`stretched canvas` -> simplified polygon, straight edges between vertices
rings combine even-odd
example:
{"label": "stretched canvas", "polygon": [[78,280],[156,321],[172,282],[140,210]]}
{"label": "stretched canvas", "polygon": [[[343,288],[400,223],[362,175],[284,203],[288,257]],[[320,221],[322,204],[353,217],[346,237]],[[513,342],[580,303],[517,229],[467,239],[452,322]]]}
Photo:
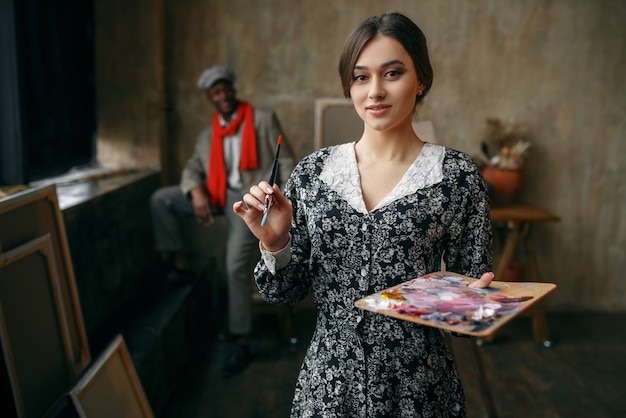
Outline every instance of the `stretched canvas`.
{"label": "stretched canvas", "polygon": [[153,414],[125,344],[122,336],[118,335],[109,345],[105,351],[90,368],[70,392],[70,396],[79,416],[83,418],[153,418]]}
{"label": "stretched canvas", "polygon": [[[5,253],[0,253],[0,332],[5,368],[9,378],[14,407],[18,417],[35,418],[46,416],[65,396],[76,376],[74,369],[71,342],[63,305],[60,280],[57,273],[50,234],[42,236]],[[8,403],[3,399],[0,415],[8,412]]]}
{"label": "stretched canvas", "polygon": [[64,314],[67,319],[68,331],[70,339],[72,361],[75,375],[79,375],[84,370],[91,360],[79,297],[74,274],[62,213],[59,207],[55,184],[30,188],[0,199],[0,253],[9,251],[32,240],[48,234],[57,271]]}
{"label": "stretched canvas", "polygon": [[[318,149],[347,142],[356,141],[362,136],[364,127],[362,120],[356,112],[352,100],[341,98],[317,98],[315,105],[315,123],[314,128],[315,144],[315,148]],[[416,134],[423,140],[430,143],[437,143],[433,125],[430,120],[423,120],[417,121],[413,120],[413,127]]]}

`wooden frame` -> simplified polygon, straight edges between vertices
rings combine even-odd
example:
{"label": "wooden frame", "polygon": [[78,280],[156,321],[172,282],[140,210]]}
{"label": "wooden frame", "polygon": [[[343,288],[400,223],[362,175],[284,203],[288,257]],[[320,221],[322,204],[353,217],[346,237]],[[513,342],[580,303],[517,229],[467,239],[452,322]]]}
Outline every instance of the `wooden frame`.
{"label": "wooden frame", "polygon": [[109,345],[105,351],[91,367],[70,392],[70,397],[80,418],[105,418],[114,417],[153,418],[153,414],[144,392],[122,336],[118,335]]}
{"label": "wooden frame", "polygon": [[[41,417],[50,412],[64,397],[76,377],[67,322],[64,311],[60,280],[57,273],[50,234],[45,235],[0,255],[0,336],[6,369],[8,373],[15,407],[18,417]],[[5,413],[8,406],[4,405],[0,411]]]}
{"label": "wooden frame", "polygon": [[[355,111],[352,101],[350,99],[336,98],[318,98],[315,103],[315,125],[314,129],[315,141],[315,148],[318,149],[347,142],[358,140],[362,134],[363,130],[363,122]],[[414,121],[413,126],[414,130],[422,140],[431,143],[437,143],[432,123],[431,121]]]}
{"label": "wooden frame", "polygon": [[67,322],[71,346],[72,363],[75,374],[79,375],[87,366],[91,360],[86,333],[67,240],[62,214],[59,207],[55,185],[45,185],[28,189],[0,199],[0,253],[10,250],[49,233],[61,290],[61,297]]}

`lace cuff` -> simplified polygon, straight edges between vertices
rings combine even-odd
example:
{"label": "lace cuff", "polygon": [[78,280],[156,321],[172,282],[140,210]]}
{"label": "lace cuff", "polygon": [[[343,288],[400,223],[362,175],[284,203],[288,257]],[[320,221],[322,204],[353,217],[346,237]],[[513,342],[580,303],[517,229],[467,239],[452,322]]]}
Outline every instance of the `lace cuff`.
{"label": "lace cuff", "polygon": [[264,248],[261,242],[259,242],[259,248],[261,252],[261,257],[268,269],[271,274],[275,275],[277,270],[287,266],[289,264],[291,257],[291,235],[287,244],[283,249],[278,251],[274,252],[269,251]]}

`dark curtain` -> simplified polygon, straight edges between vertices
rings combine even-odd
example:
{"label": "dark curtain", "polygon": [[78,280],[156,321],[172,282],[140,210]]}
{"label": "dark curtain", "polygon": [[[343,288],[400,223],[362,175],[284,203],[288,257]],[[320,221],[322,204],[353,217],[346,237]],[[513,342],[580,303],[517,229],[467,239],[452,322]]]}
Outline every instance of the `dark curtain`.
{"label": "dark curtain", "polygon": [[9,106],[3,106],[2,111],[15,114],[16,124],[12,139],[4,137],[0,139],[3,143],[1,159],[2,166],[12,158],[16,161],[11,180],[24,183],[63,173],[73,167],[90,163],[93,157],[96,126],[94,80],[93,2],[88,0],[2,0],[3,7],[12,9],[14,50],[0,53],[15,64],[11,85],[17,94]]}

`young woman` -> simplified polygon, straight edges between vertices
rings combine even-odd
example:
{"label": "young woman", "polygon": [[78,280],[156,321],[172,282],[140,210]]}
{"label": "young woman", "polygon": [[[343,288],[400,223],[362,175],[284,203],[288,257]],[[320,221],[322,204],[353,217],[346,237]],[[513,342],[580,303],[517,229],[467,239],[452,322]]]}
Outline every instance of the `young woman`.
{"label": "young woman", "polygon": [[[438,145],[425,143],[417,137],[412,128],[412,114],[431,87],[433,77],[424,34],[411,20],[399,13],[368,18],[347,39],[340,60],[339,70],[346,97],[350,97],[364,124],[363,136],[354,142],[322,149],[303,159],[293,172],[283,192],[262,181],[243,197],[233,208],[260,241],[262,257],[254,272],[260,292],[269,302],[292,305],[311,291],[318,314],[316,327],[297,384],[291,416],[356,417],[443,417],[464,415],[464,396],[452,355],[439,330],[360,310],[354,307],[355,300],[441,268],[442,256],[448,270],[481,279],[471,285],[484,288],[493,280],[489,206],[485,184],[476,165],[468,155]],[[267,225],[260,227],[266,193],[274,195]]]}

